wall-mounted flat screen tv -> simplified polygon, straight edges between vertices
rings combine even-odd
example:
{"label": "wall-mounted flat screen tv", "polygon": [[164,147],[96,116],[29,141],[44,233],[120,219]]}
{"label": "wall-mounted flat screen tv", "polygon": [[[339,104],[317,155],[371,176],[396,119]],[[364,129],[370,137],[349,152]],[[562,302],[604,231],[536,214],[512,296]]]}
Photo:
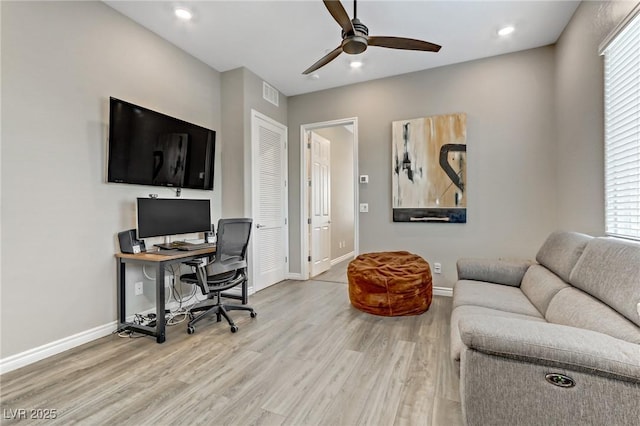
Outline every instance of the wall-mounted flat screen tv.
{"label": "wall-mounted flat screen tv", "polygon": [[215,145],[215,131],[111,97],[110,102],[109,142],[107,181],[111,182],[209,190],[213,190]]}

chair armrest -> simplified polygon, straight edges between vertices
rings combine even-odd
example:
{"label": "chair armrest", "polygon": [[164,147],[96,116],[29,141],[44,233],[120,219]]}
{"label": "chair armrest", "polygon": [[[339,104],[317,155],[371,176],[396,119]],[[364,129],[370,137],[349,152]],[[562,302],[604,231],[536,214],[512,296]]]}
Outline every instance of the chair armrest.
{"label": "chair armrest", "polygon": [[490,259],[462,258],[457,261],[458,280],[468,280],[483,281],[512,286],[519,287],[526,271],[531,266],[533,262],[529,260],[522,260],[516,259],[512,260],[502,259]]}
{"label": "chair armrest", "polygon": [[556,324],[518,319],[497,317],[479,314],[460,319],[458,324],[462,341],[468,348],[492,355],[535,364],[569,369],[635,383],[640,383],[640,345],[617,339],[603,333]]}

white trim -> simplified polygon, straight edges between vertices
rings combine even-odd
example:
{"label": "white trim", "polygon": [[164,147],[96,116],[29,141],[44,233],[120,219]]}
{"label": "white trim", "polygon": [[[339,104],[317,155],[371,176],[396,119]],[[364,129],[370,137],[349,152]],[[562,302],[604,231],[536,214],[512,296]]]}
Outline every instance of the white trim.
{"label": "white trim", "polygon": [[359,186],[358,177],[359,173],[358,164],[358,117],[347,118],[313,123],[304,124],[300,126],[300,224],[301,246],[301,275],[303,280],[309,279],[309,264],[307,260],[309,249],[308,227],[307,220],[309,216],[308,207],[309,202],[307,195],[307,171],[306,169],[308,150],[306,146],[307,142],[306,134],[316,129],[339,126],[352,125],[353,129],[354,171],[353,181],[354,186],[354,249],[355,255],[359,254],[359,210],[358,206],[359,194]]}
{"label": "white trim", "polygon": [[302,274],[300,273],[294,273],[288,272],[290,273],[287,273],[285,278],[288,280],[304,281]]}
{"label": "white trim", "polygon": [[448,287],[442,287],[434,286],[433,289],[433,295],[438,296],[452,297],[453,295],[453,289]]}
{"label": "white trim", "polygon": [[4,358],[0,360],[0,374],[3,374],[52,356],[81,345],[109,335],[117,330],[118,322],[114,321],[105,325],[99,326],[53,342]]}
{"label": "white trim", "polygon": [[352,259],[355,257],[355,251],[353,251],[334,259],[332,259],[330,263],[332,265],[330,266],[335,266],[337,264],[347,260]]}
{"label": "white trim", "polygon": [[622,32],[630,22],[634,19],[636,15],[640,14],[640,3],[630,11],[628,15],[619,22],[614,29],[609,32],[609,33],[600,44],[598,51],[600,55],[604,55],[606,50],[608,47],[618,34]]}

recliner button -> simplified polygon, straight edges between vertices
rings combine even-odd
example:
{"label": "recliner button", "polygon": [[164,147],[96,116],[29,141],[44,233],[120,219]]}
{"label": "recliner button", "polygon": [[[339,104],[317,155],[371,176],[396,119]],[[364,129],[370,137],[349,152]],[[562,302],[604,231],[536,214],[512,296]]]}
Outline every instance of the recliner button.
{"label": "recliner button", "polygon": [[575,386],[575,381],[571,377],[558,373],[550,373],[545,375],[546,381],[556,386],[566,388],[570,388]]}

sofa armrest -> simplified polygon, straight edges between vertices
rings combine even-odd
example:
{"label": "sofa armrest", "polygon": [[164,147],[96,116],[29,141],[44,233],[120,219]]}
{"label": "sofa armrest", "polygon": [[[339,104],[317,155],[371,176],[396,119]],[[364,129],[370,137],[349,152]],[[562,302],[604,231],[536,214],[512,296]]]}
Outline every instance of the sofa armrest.
{"label": "sofa armrest", "polygon": [[640,345],[624,341],[599,332],[556,324],[484,315],[475,315],[460,319],[459,328],[462,342],[470,349],[492,355],[535,364],[569,369],[640,384]]}
{"label": "sofa armrest", "polygon": [[458,280],[468,280],[483,281],[512,286],[519,287],[526,271],[531,266],[533,262],[528,260],[489,259],[466,258],[462,258],[457,261]]}

